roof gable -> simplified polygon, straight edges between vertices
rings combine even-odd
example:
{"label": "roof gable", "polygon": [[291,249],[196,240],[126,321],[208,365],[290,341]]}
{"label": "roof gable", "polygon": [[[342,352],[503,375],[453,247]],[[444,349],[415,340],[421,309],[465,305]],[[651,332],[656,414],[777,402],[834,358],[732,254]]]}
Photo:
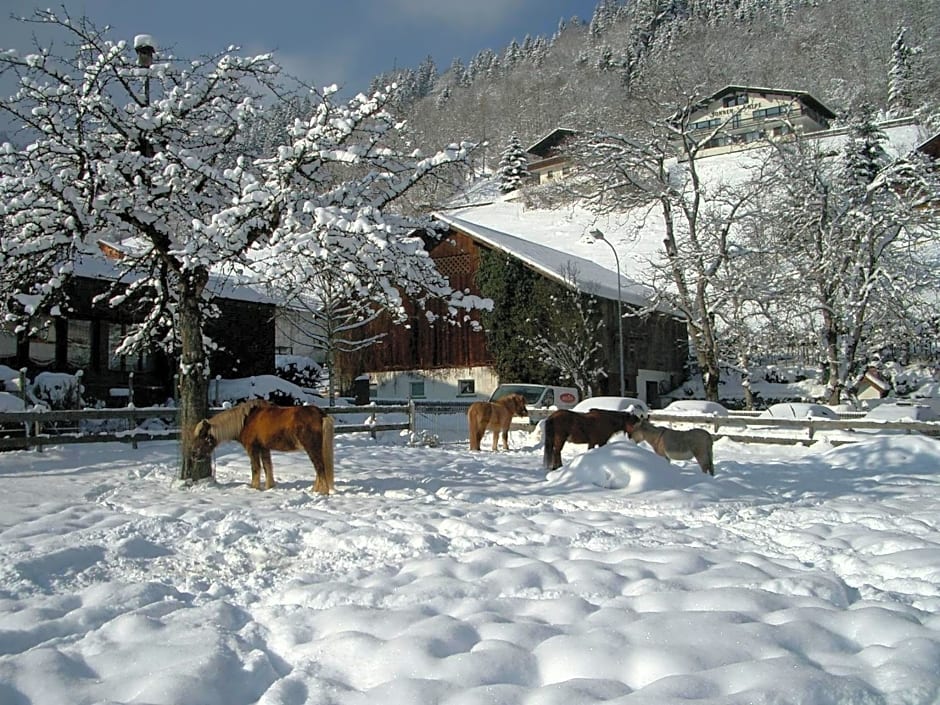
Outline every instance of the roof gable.
{"label": "roof gable", "polygon": [[578,134],[576,130],[568,128],[557,127],[542,137],[525,150],[527,152],[542,157],[547,157],[552,155],[558,146],[559,146],[568,139]]}
{"label": "roof gable", "polygon": [[827,119],[833,119],[838,115],[827,106],[807,92],[797,90],[729,84],[694,105],[689,112],[693,114],[710,110],[713,104],[727,96],[738,93],[745,93],[768,97],[779,96],[796,100],[809,107]]}

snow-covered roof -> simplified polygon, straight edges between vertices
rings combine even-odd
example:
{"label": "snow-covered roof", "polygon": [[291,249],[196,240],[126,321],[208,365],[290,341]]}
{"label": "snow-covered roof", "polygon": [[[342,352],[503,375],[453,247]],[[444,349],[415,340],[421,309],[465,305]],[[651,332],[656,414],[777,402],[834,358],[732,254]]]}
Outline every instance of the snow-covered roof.
{"label": "snow-covered roof", "polygon": [[[215,272],[210,275],[208,287],[211,294],[215,297],[273,305],[279,305],[277,301],[270,297],[260,285],[234,275],[225,275]],[[110,282],[123,281],[128,282],[132,281],[132,276],[123,271],[100,250],[79,253],[75,258],[73,266],[75,275]],[[112,249],[120,249],[116,244],[104,243]]]}
{"label": "snow-covered roof", "polygon": [[662,227],[637,221],[638,211],[623,218],[599,216],[581,207],[567,207],[554,210],[527,209],[519,201],[500,201],[436,214],[437,218],[459,231],[492,248],[508,253],[547,277],[566,284],[566,274],[573,272],[582,291],[612,300],[617,300],[617,265],[612,248],[590,236],[592,231],[599,230],[616,249],[620,264],[621,301],[642,307],[649,305],[654,295],[652,288],[643,283],[649,260],[655,255],[662,242]]}
{"label": "snow-covered roof", "polygon": [[[606,240],[616,248],[621,274],[622,302],[640,306],[648,306],[654,297],[653,289],[645,283],[650,281],[651,263],[661,258],[665,231],[662,216],[657,209],[643,206],[617,215],[599,215],[578,206],[567,206],[552,210],[527,208],[520,200],[502,199],[460,207],[455,200],[454,207],[436,214],[437,218],[489,247],[508,253],[548,277],[564,283],[567,271],[574,270],[580,290],[611,300],[617,300],[617,263],[610,247],[590,237],[593,230],[601,230]],[[705,181],[732,183],[746,179],[763,159],[764,149],[749,149],[699,158],[696,166]],[[924,141],[924,132],[912,119],[897,119],[880,124],[887,137],[886,152],[895,157],[907,154]],[[847,128],[814,133],[812,137],[835,149],[845,143]],[[483,188],[476,183],[476,195],[483,193]]]}
{"label": "snow-covered roof", "polygon": [[556,127],[541,137],[526,149],[526,152],[538,155],[543,157],[547,156],[547,152],[566,139],[577,134],[577,130],[570,128],[560,127]]}

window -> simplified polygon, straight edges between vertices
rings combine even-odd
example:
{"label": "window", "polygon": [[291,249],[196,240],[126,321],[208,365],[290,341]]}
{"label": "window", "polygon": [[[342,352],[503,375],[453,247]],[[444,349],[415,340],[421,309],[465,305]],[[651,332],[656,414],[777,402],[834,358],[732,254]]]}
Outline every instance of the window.
{"label": "window", "polygon": [[14,358],[17,352],[17,336],[13,331],[0,326],[0,358]]}
{"label": "window", "polygon": [[732,107],[746,104],[748,101],[748,97],[746,93],[742,93],[740,94],[732,94],[723,98],[723,107]]}
{"label": "window", "polygon": [[68,321],[67,340],[67,364],[79,368],[88,368],[91,363],[91,321],[71,319]]}
{"label": "window", "polygon": [[785,114],[789,112],[787,106],[778,105],[769,108],[759,109],[752,111],[752,117],[755,119],[761,119]]}
{"label": "window", "polygon": [[108,345],[108,370],[124,372],[137,371],[152,371],[154,367],[154,361],[152,355],[147,352],[140,352],[130,355],[120,355],[116,352],[127,333],[127,328],[125,324],[112,323],[107,325]]}
{"label": "window", "polygon": [[38,324],[37,329],[29,336],[29,350],[28,355],[30,361],[38,365],[46,366],[51,364],[55,361],[56,333],[55,325],[53,319],[47,319]]}
{"label": "window", "polygon": [[425,398],[425,381],[411,381],[410,384],[410,398]]}
{"label": "window", "polygon": [[693,123],[691,127],[695,130],[711,129],[720,125],[722,120],[719,118],[714,118],[712,119],[704,120]]}
{"label": "window", "polygon": [[458,380],[458,395],[475,395],[475,380],[471,379],[465,379],[461,380]]}

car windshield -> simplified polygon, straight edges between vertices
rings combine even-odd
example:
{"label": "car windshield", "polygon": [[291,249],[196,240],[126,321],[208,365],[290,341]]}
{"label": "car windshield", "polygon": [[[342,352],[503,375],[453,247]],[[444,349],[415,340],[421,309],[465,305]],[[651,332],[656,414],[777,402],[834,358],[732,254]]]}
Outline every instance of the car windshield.
{"label": "car windshield", "polygon": [[522,394],[525,400],[528,405],[533,405],[538,402],[543,393],[545,388],[540,386],[520,385],[502,385],[492,394],[492,400],[495,401],[511,394],[517,393]]}

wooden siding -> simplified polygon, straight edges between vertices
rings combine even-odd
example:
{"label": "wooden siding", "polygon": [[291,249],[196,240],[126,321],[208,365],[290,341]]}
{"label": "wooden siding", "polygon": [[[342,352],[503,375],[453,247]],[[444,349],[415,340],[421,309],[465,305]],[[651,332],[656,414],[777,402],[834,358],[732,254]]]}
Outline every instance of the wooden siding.
{"label": "wooden siding", "polygon": [[[339,365],[341,379],[348,381],[363,373],[385,371],[406,371],[418,369],[443,369],[493,365],[493,357],[487,349],[485,333],[466,324],[455,326],[442,320],[430,325],[423,313],[410,306],[408,327],[391,325],[387,317],[374,323],[364,333],[388,332],[382,342],[364,350],[340,356]],[[684,322],[671,316],[653,314],[645,317],[628,317],[623,320],[624,343],[624,364],[627,389],[634,394],[639,369],[660,370],[670,374],[675,385],[681,381],[687,356],[687,337]],[[480,263],[481,246],[466,234],[451,230],[442,240],[429,244],[429,252],[441,272],[448,276],[453,287],[480,296],[475,279]],[[608,374],[604,389],[595,393],[614,394],[619,393],[619,364],[616,301],[600,300],[605,320],[604,352]],[[480,321],[480,313],[476,311],[470,314],[472,320]],[[442,307],[436,306],[435,312],[440,313]]]}
{"label": "wooden siding", "polygon": [[[429,322],[424,310],[407,301],[406,308],[409,318],[407,325],[393,325],[388,316],[382,316],[362,331],[364,336],[386,333],[381,342],[363,350],[341,355],[338,365],[344,378],[351,378],[367,371],[402,371],[414,369],[442,369],[454,367],[471,367],[490,365],[493,360],[487,349],[485,335],[479,325],[481,315],[478,310],[465,313],[469,320],[463,320],[464,313],[456,324],[448,318],[446,309],[442,303],[434,302],[427,309],[439,317],[434,323]],[[440,272],[446,276],[454,289],[480,295],[475,281],[480,259],[479,248],[471,238],[459,233],[451,232],[439,241],[430,241],[429,252]]]}

